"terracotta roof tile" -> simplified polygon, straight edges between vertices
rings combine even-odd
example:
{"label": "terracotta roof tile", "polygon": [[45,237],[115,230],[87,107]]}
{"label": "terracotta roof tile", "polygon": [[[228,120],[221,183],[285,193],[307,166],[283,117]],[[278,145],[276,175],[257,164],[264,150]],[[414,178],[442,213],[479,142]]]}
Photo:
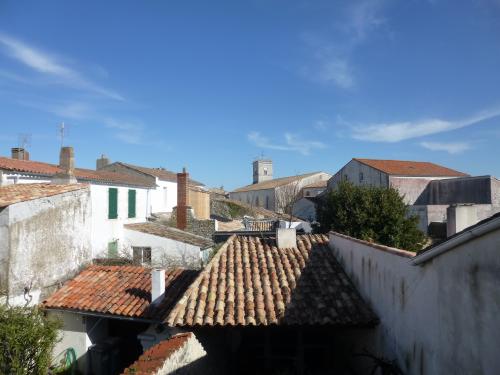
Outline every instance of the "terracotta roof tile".
{"label": "terracotta roof tile", "polygon": [[447,177],[467,176],[469,175],[443,166],[428,162],[427,162],[392,160],[384,160],[366,159],[354,158],[354,160],[391,175],[412,176],[426,176]]}
{"label": "terracotta roof tile", "polygon": [[173,326],[192,326],[219,325],[223,326],[268,325],[368,325],[376,323],[376,317],[370,308],[363,301],[329,248],[327,235],[304,235],[297,237],[297,247],[289,249],[278,249],[272,239],[262,239],[258,237],[236,236],[231,237],[193,283],[170,313],[166,322]]}
{"label": "terracotta roof tile", "polygon": [[190,339],[195,339],[194,334],[190,332],[186,333],[181,333],[173,336],[169,339],[161,342],[148,349],[131,365],[121,374],[126,375],[131,374],[138,375],[152,375],[162,368],[172,355],[186,345]]}
{"label": "terracotta roof tile", "polygon": [[310,173],[299,175],[273,179],[245,186],[234,190],[234,192],[242,192],[260,190],[271,189],[288,184],[312,176],[316,174],[323,173],[321,172],[314,172]]}
{"label": "terracotta roof tile", "polygon": [[89,185],[83,184],[58,184],[35,183],[31,184],[13,184],[0,187],[0,207],[5,207],[15,203],[32,200],[40,198],[52,196],[76,190],[87,189]]}
{"label": "terracotta roof tile", "polygon": [[184,231],[161,224],[149,222],[143,223],[127,224],[123,226],[127,229],[136,231],[148,234],[166,238],[185,243],[200,247],[201,250],[203,250],[213,246],[213,241],[204,237],[193,234],[189,232]]}
{"label": "terracotta roof tile", "polygon": [[[64,171],[59,166],[52,164],[34,161],[13,159],[5,157],[0,157],[0,169],[29,174],[33,174],[50,177]],[[113,172],[101,170],[97,171],[86,169],[76,168],[74,173],[76,178],[81,181],[95,181],[122,184],[140,186],[151,187],[152,185],[145,179]]]}
{"label": "terracotta roof tile", "polygon": [[171,309],[197,275],[198,271],[179,269],[175,269],[165,272],[165,294],[163,300],[158,305],[151,305],[151,270],[145,267],[129,266],[109,266],[91,265],[67,283],[42,303],[44,307],[50,309],[63,309],[104,314],[124,316],[155,321],[161,321],[167,316]]}

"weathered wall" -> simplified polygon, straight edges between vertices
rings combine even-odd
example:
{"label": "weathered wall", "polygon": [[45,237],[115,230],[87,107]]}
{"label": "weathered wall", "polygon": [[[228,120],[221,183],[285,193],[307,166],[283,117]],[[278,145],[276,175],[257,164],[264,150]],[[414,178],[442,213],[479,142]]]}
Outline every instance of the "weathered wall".
{"label": "weathered wall", "polygon": [[274,189],[265,189],[261,190],[250,191],[240,192],[230,192],[230,199],[237,200],[241,202],[246,203],[252,206],[264,207],[265,208],[274,211],[275,209],[275,196]]}
{"label": "weathered wall", "polygon": [[298,218],[312,222],[316,220],[316,206],[314,202],[307,198],[300,198],[295,204],[293,208],[293,216],[298,217]]}
{"label": "weathered wall", "polygon": [[405,203],[409,205],[418,204],[415,202],[420,202],[422,194],[425,192],[429,185],[432,181],[436,181],[440,177],[405,177],[389,176],[389,182],[390,186],[394,187],[404,198]]}
{"label": "weathered wall", "polygon": [[194,212],[195,217],[200,220],[206,220],[210,219],[210,194],[208,191],[204,191],[200,189],[192,189],[190,188],[188,192],[189,194],[189,204],[192,208]]}
{"label": "weathered wall", "polygon": [[[492,204],[494,200],[493,196],[499,194],[500,188],[497,187],[498,180],[490,176],[480,176],[476,177],[466,177],[454,178],[435,180],[429,183],[428,187],[422,192],[421,196],[417,199],[416,204],[439,205],[461,203]],[[494,189],[499,189],[496,193]]]}
{"label": "weathered wall", "polygon": [[[106,257],[108,252],[108,243],[118,240],[119,251],[125,251],[123,240],[123,225],[128,223],[145,222],[147,215],[147,207],[149,206],[150,198],[148,189],[122,186],[104,185],[91,185],[92,215],[92,245],[93,257]],[[108,219],[108,204],[109,202],[108,191],[110,187],[118,188],[118,219]],[[136,218],[128,218],[128,189],[136,189]]]}
{"label": "weathered wall", "polygon": [[9,206],[8,213],[9,248],[8,263],[8,269],[9,299],[11,303],[24,304],[24,288],[31,286],[32,304],[37,303],[41,292],[41,298],[60,282],[71,276],[83,265],[91,261],[91,212],[90,193],[87,188],[50,197],[17,203]]}
{"label": "weathered wall", "polygon": [[385,357],[397,359],[405,374],[494,374],[500,371],[500,326],[497,319],[500,314],[500,258],[497,253],[500,240],[500,231],[497,230],[464,244],[437,257],[421,266],[410,265],[410,254],[401,250],[375,246],[366,242],[352,239],[346,236],[335,234],[330,234],[330,247],[364,298],[369,302],[380,319],[380,325],[374,332],[375,349]]}
{"label": "weathered wall", "polygon": [[200,248],[196,246],[165,238],[144,233],[128,229],[124,229],[126,249],[128,255],[132,257],[132,246],[137,247],[151,247],[152,257],[152,266],[157,267],[180,267],[192,269],[199,269],[201,266],[201,255]]}
{"label": "weathered wall", "polygon": [[[384,173],[359,162],[355,160],[352,160],[338,171],[328,182],[328,189],[331,190],[341,181],[346,179],[356,185],[369,185],[387,187],[388,185],[388,176]],[[360,174],[360,173],[362,173],[362,180]]]}

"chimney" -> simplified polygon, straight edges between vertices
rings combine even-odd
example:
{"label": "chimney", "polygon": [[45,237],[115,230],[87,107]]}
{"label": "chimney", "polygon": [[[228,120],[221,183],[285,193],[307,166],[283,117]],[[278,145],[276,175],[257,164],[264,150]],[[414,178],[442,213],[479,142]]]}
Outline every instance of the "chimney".
{"label": "chimney", "polygon": [[282,249],[295,248],[297,247],[296,238],[296,229],[294,228],[277,228],[276,233],[276,241],[278,249]]}
{"label": "chimney", "polygon": [[177,228],[183,230],[187,229],[187,213],[189,205],[189,201],[188,186],[189,175],[186,171],[186,168],[183,168],[183,172],[177,174]]}
{"label": "chimney", "polygon": [[155,304],[159,303],[163,299],[165,291],[165,269],[151,269],[151,283],[152,281],[151,290],[151,304]]}
{"label": "chimney", "polygon": [[100,158],[96,160],[96,170],[100,170],[101,169],[107,165],[110,164],[110,161],[103,153]]}
{"label": "chimney", "polygon": [[477,207],[472,204],[451,204],[447,209],[447,238],[465,229],[466,228],[475,224],[479,221],[477,214]]}
{"label": "chimney", "polygon": [[21,147],[16,147],[11,149],[11,157],[12,159],[23,160],[29,160],[29,153],[28,151]]}
{"label": "chimney", "polygon": [[74,151],[72,147],[62,147],[60,151],[60,156],[59,167],[63,171],[54,175],[51,182],[54,184],[69,184],[78,183],[74,174]]}

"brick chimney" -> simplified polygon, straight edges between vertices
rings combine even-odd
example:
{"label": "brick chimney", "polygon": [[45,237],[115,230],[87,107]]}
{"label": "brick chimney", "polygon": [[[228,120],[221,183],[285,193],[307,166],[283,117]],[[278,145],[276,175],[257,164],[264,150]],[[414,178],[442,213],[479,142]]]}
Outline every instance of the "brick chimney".
{"label": "brick chimney", "polygon": [[187,213],[189,205],[189,201],[188,186],[189,175],[186,171],[186,168],[183,168],[183,172],[177,174],[177,228],[183,230],[187,229]]}
{"label": "brick chimney", "polygon": [[69,184],[78,183],[74,174],[74,151],[72,147],[62,147],[60,151],[60,155],[59,168],[63,170],[55,175],[54,175],[51,182],[54,184]]}
{"label": "brick chimney", "polygon": [[29,160],[29,153],[28,151],[21,147],[14,147],[16,148],[11,148],[11,157],[12,159],[23,160]]}

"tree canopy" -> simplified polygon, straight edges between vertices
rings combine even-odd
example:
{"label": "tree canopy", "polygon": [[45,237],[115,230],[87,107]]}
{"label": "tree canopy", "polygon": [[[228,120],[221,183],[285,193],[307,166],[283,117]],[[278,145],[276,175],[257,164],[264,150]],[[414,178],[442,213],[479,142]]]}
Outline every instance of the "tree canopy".
{"label": "tree canopy", "polygon": [[48,319],[41,310],[35,307],[11,307],[0,304],[0,375],[10,375],[47,374],[51,359],[53,349],[57,341],[57,330],[60,325],[59,321]]}
{"label": "tree canopy", "polygon": [[426,239],[425,235],[418,229],[418,216],[408,216],[407,207],[398,191],[392,187],[356,186],[347,181],[342,181],[336,188],[325,195],[318,205],[317,215],[321,231],[325,232],[332,230],[357,238],[389,246],[413,251],[417,251],[421,249]]}

